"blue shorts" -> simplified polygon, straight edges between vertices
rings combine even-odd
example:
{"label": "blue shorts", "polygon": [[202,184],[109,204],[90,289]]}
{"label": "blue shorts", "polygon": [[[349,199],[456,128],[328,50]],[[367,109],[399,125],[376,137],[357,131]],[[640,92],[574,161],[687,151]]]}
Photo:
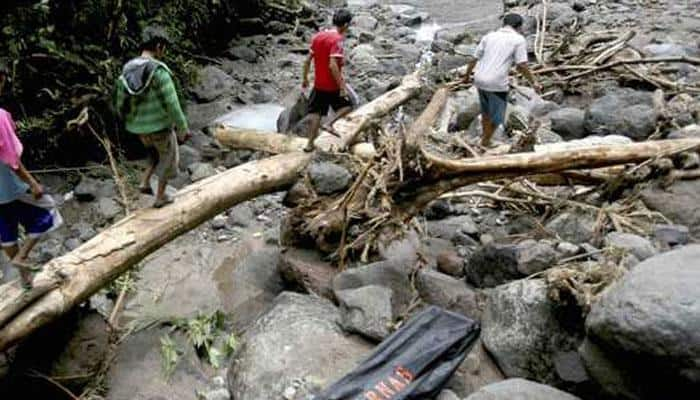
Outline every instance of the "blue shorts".
{"label": "blue shorts", "polygon": [[19,225],[22,225],[28,237],[32,238],[36,238],[49,231],[54,227],[54,219],[50,210],[45,209],[16,200],[10,203],[0,204],[0,240],[3,247],[9,247],[17,243],[19,236]]}
{"label": "blue shorts", "polygon": [[504,124],[507,104],[507,98],[508,92],[492,92],[479,89],[478,91],[482,115],[487,115],[495,127]]}

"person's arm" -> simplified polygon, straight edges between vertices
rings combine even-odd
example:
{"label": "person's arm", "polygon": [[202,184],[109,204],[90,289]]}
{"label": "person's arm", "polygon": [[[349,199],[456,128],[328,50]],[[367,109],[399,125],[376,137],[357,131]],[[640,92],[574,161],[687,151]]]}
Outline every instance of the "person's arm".
{"label": "person's arm", "polygon": [[482,38],[477,47],[474,54],[474,57],[468,62],[466,74],[464,75],[463,80],[466,83],[470,83],[473,71],[476,66],[478,62],[483,56],[485,50],[486,42],[486,37]]}
{"label": "person's arm", "polygon": [[467,69],[466,73],[463,77],[463,81],[466,83],[470,83],[471,81],[472,73],[474,69],[478,62],[478,59],[474,58],[467,63]]}
{"label": "person's arm", "polygon": [[30,186],[30,189],[35,199],[40,199],[44,193],[43,188],[38,182],[24,166],[20,160],[18,166],[18,167],[14,172],[19,178]]}
{"label": "person's arm", "polygon": [[308,76],[310,71],[311,63],[313,59],[314,55],[312,51],[310,51],[308,56],[304,62],[303,67],[302,84],[302,88],[306,89],[309,85],[309,81]]}
{"label": "person's arm", "polygon": [[522,39],[516,48],[514,56],[517,70],[527,79],[530,84],[537,92],[541,92],[542,86],[535,78],[528,66],[527,43],[523,37]]}
{"label": "person's arm", "polygon": [[163,103],[165,108],[177,130],[178,138],[182,140],[184,138],[188,135],[188,125],[187,120],[181,107],[175,86],[169,72],[162,68],[159,68],[155,73],[156,84],[158,84],[159,95]]}
{"label": "person's arm", "polygon": [[331,73],[337,84],[340,89],[342,97],[347,95],[344,77],[343,76],[340,65],[341,58],[337,57],[331,57],[330,61],[330,65],[329,65]]}
{"label": "person's arm", "polygon": [[517,65],[517,69],[528,81],[534,89],[538,92],[542,92],[542,86],[536,79],[532,73],[527,63],[521,63]]}

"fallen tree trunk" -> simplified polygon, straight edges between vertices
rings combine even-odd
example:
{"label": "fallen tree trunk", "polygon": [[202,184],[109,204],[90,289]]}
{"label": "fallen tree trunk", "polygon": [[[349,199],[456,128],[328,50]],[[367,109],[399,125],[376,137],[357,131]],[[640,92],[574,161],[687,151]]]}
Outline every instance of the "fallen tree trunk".
{"label": "fallen tree trunk", "polygon": [[[221,125],[216,127],[214,135],[220,144],[230,148],[239,149],[245,149],[268,152],[274,154],[278,154],[303,151],[308,142],[308,139],[290,135],[247,129],[234,128]],[[350,152],[364,159],[371,159],[377,155],[375,147],[368,143],[359,143],[350,147]]]}
{"label": "fallen tree trunk", "polygon": [[[260,195],[284,189],[294,183],[312,155],[301,153],[290,153],[246,164],[209,178],[193,185],[178,193],[173,204],[165,208],[139,210],[98,235],[77,249],[48,263],[43,273],[38,276],[38,281],[42,281],[44,276],[58,274],[64,277],[63,283],[56,289],[51,291],[7,322],[0,331],[0,350],[6,349],[45,324],[49,323],[87,299],[101,288],[141,260],[170,241],[238,203]],[[11,303],[21,301],[21,299],[2,299]],[[9,308],[4,303],[0,309]]]}

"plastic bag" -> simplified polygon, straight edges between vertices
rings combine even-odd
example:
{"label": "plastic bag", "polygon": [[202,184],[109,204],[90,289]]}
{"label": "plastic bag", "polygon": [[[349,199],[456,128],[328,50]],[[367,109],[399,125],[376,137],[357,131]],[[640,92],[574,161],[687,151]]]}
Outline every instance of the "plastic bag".
{"label": "plastic bag", "polygon": [[446,383],[466,357],[468,352],[479,336],[480,328],[478,323],[461,315],[435,307],[430,307],[413,318],[399,330],[383,341],[371,356],[352,372],[315,397],[314,400],[413,400],[435,398],[440,392]]}

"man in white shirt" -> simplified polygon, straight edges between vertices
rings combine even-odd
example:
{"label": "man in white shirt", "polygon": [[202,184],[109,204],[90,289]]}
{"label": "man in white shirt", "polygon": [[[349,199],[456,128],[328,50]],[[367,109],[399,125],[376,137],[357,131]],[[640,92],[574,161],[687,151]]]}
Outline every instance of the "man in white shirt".
{"label": "man in white shirt", "polygon": [[520,32],[524,20],[519,14],[509,14],[504,17],[504,26],[499,30],[489,33],[482,39],[477,48],[474,60],[470,62],[464,80],[468,83],[475,68],[473,81],[478,90],[481,108],[481,117],[483,133],[481,144],[487,148],[490,144],[491,138],[496,128],[504,124],[509,86],[509,73],[512,66],[516,65],[518,69],[538,92],[542,89],[541,85],[537,82],[528,67],[527,42]]}

